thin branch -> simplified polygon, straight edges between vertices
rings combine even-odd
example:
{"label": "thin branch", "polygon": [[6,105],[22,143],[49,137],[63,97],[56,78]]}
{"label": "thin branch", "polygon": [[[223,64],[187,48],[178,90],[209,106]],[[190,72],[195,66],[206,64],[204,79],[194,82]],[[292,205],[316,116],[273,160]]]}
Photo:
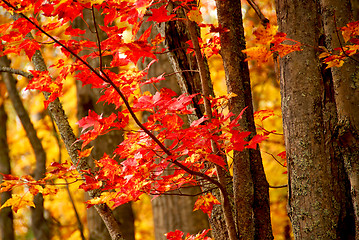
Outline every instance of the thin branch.
{"label": "thin branch", "polygon": [[269,188],[274,188],[275,189],[280,188],[284,188],[289,186],[286,184],[285,185],[273,186],[269,185]]}
{"label": "thin branch", "polygon": [[98,49],[99,53],[99,59],[100,63],[99,64],[100,68],[100,72],[103,73],[104,73],[103,69],[102,54],[101,46],[101,42],[97,26],[96,18],[95,13],[94,6],[92,6],[92,14],[95,30],[95,32],[97,40]]}
{"label": "thin branch", "polygon": [[20,75],[29,79],[30,79],[34,76],[32,74],[21,70],[10,68],[12,67],[0,66],[0,72],[6,72],[14,74]]}
{"label": "thin branch", "polygon": [[[194,48],[196,59],[198,65],[201,82],[205,111],[205,112],[211,122],[212,117],[212,113],[211,104],[208,98],[210,95],[209,83],[211,82],[207,74],[204,59],[201,52],[200,46],[198,40],[198,35],[195,27],[195,23],[187,19],[187,25]],[[216,171],[217,171],[218,181],[223,201],[222,206],[226,224],[230,240],[234,240],[237,239],[237,235],[236,228],[233,217],[232,212],[231,206],[228,193],[225,187],[227,185],[226,174],[222,167],[215,165]],[[219,152],[218,148],[215,142],[212,139],[211,141],[212,152],[217,155]]]}
{"label": "thin branch", "polygon": [[269,153],[270,152],[262,151],[270,155],[270,157],[271,155],[273,159],[279,164],[283,167],[285,168],[287,167],[278,160],[276,158],[273,154]]}
{"label": "thin branch", "polygon": [[260,19],[261,23],[265,28],[269,22],[269,21],[263,14],[257,5],[254,1],[255,0],[247,0],[248,4],[252,7]]}
{"label": "thin branch", "polygon": [[342,51],[345,56],[354,61],[357,63],[359,63],[359,61],[356,59],[348,55],[345,51],[342,43],[340,37],[337,26],[337,23],[335,13],[333,16],[334,20],[334,24],[336,32],[337,37]]}
{"label": "thin branch", "polygon": [[[85,236],[84,235],[84,230],[82,222],[76,207],[75,202],[72,196],[72,194],[69,187],[69,183],[67,179],[65,178],[66,185],[66,189],[72,206],[77,220],[78,226],[78,228],[80,232],[81,238],[82,240],[86,240]],[[61,142],[58,134],[56,130],[55,123],[50,113],[49,115],[51,120],[54,137],[55,137],[59,153],[58,157],[58,161],[61,165],[62,160],[61,147]]]}
{"label": "thin branch", "polygon": [[[213,191],[216,188],[211,188],[206,190],[195,194],[186,194],[181,192],[177,193],[171,193],[171,192],[179,190],[178,191],[180,190],[178,189],[168,192],[158,192],[154,193],[152,192],[149,194],[154,195],[169,195],[182,196],[186,196],[193,197],[201,195],[205,193]],[[192,185],[191,187],[193,187]]]}

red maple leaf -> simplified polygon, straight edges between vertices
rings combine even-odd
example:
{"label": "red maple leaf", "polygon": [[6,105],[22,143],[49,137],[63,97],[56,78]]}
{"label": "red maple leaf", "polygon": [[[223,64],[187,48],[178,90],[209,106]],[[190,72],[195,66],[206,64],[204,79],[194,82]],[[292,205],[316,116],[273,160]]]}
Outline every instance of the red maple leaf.
{"label": "red maple leaf", "polygon": [[165,5],[164,5],[157,9],[151,9],[152,13],[152,17],[151,15],[147,20],[148,21],[154,21],[159,23],[163,22],[167,22],[173,19],[176,15],[177,14],[173,14],[167,15],[168,11]]}

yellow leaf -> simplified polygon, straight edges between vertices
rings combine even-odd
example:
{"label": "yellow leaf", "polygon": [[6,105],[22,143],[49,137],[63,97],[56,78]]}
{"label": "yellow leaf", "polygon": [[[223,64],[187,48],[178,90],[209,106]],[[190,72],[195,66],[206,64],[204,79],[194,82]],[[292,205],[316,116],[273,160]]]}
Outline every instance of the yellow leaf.
{"label": "yellow leaf", "polygon": [[46,186],[42,191],[42,193],[44,196],[49,195],[55,195],[58,191],[59,189],[55,186]]}
{"label": "yellow leaf", "polygon": [[200,24],[203,20],[200,10],[197,8],[193,10],[190,10],[187,15],[189,19],[190,20],[196,22],[198,24]]}
{"label": "yellow leaf", "polygon": [[273,39],[277,32],[278,28],[278,26],[272,26],[269,24],[268,23],[267,28],[265,28],[262,26],[258,27],[253,33],[256,37],[256,43],[262,44],[265,45],[269,44]]}
{"label": "yellow leaf", "polygon": [[344,61],[340,59],[334,59],[325,63],[327,63],[327,65],[326,69],[333,67],[341,67],[344,63]]}
{"label": "yellow leaf", "polygon": [[78,150],[79,154],[78,152],[78,157],[79,159],[87,157],[91,154],[91,152],[94,147],[93,145],[92,147],[82,151]]}
{"label": "yellow leaf", "polygon": [[269,57],[271,57],[272,53],[269,51],[268,51],[266,47],[260,46],[262,47],[253,47],[243,50],[243,52],[247,54],[247,58],[246,61],[251,60],[256,60],[260,63],[263,63],[268,61]]}
{"label": "yellow leaf", "polygon": [[13,194],[12,197],[13,198],[8,199],[0,208],[0,210],[6,207],[7,207],[11,206],[13,211],[16,213],[19,209],[24,208],[28,206],[32,207],[36,207],[35,206],[33,202],[33,195],[29,193],[25,193],[25,195],[21,196],[17,194]]}
{"label": "yellow leaf", "polygon": [[35,195],[40,192],[40,194],[43,190],[43,188],[39,185],[35,184],[31,184],[30,186],[29,184],[29,190],[32,195]]}

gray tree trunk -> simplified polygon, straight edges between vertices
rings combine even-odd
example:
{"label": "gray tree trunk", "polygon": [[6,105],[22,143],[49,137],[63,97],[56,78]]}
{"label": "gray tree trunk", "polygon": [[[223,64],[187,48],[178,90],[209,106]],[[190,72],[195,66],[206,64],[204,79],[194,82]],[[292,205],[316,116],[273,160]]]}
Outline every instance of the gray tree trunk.
{"label": "gray tree trunk", "polygon": [[341,125],[337,93],[333,69],[325,70],[325,67],[318,58],[318,47],[325,44],[324,38],[321,11],[319,1],[297,1],[277,0],[276,4],[279,27],[279,31],[287,33],[289,38],[294,39],[310,46],[303,46],[303,51],[291,53],[280,60],[280,72],[283,122],[288,168],[288,209],[293,228],[294,238],[299,239],[354,239],[355,229],[349,182],[344,168],[345,156],[343,156],[338,129]]}
{"label": "gray tree trunk", "polygon": [[[269,201],[269,186],[265,175],[259,148],[255,149],[246,149],[240,152],[235,151],[233,157],[233,190],[234,194],[235,214],[239,239],[273,239],[271,225]],[[249,71],[247,62],[244,61],[246,57],[242,51],[246,48],[241,10],[241,1],[219,0],[216,3],[219,24],[229,29],[229,32],[220,32],[221,48],[221,55],[223,59],[227,89],[228,93],[235,93],[237,96],[230,99],[229,104],[229,109],[235,114],[234,118],[239,115],[242,110],[247,107],[240,122],[242,131],[250,131],[252,138],[256,133],[256,129],[254,123],[252,98]]]}

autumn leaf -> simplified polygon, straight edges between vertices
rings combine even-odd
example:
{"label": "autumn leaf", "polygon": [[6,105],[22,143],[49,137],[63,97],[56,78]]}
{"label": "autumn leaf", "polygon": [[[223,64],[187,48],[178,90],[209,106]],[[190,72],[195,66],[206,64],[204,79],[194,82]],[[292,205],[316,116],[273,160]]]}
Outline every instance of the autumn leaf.
{"label": "autumn leaf", "polygon": [[273,55],[272,54],[267,48],[263,46],[258,46],[260,47],[253,47],[243,50],[243,51],[247,56],[248,57],[244,60],[246,61],[253,60],[257,60],[259,64],[260,63],[263,63],[268,62],[269,58]]}
{"label": "autumn leaf", "polygon": [[177,240],[181,239],[182,240],[182,236],[185,234],[183,232],[179,230],[175,230],[175,231],[167,233],[166,235],[165,233],[166,238],[172,240]]}
{"label": "autumn leaf", "polygon": [[268,45],[268,44],[272,43],[273,40],[277,33],[278,26],[273,26],[269,24],[268,23],[265,29],[264,26],[262,26],[258,27],[253,33],[256,37],[256,41],[254,41],[258,44]]}
{"label": "autumn leaf", "polygon": [[167,15],[168,12],[166,8],[166,5],[162,5],[160,8],[156,9],[155,8],[151,9],[152,13],[152,15],[146,20],[148,21],[152,21],[160,23],[163,22],[167,22],[173,19],[176,15],[177,14],[173,14]]}
{"label": "autumn leaf", "polygon": [[206,195],[201,196],[196,200],[195,205],[193,211],[199,210],[200,209],[205,213],[207,213],[209,217],[210,217],[213,207],[213,205],[217,204],[221,204],[220,203],[211,193],[207,193]]}
{"label": "autumn leaf", "polygon": [[34,40],[32,39],[25,39],[18,47],[19,49],[23,49],[25,52],[29,59],[31,59],[35,52],[41,48],[41,45]]}
{"label": "autumn leaf", "polygon": [[50,95],[46,101],[44,101],[45,108],[47,108],[48,104],[53,101],[57,98],[61,96],[62,96],[63,92],[62,93],[63,84],[60,78],[53,80],[52,79],[48,71],[38,71],[30,70],[33,76],[33,78],[29,80],[29,84],[27,85],[26,90],[33,89],[34,89],[38,90],[42,92],[46,92],[50,93]]}
{"label": "autumn leaf", "polygon": [[75,28],[77,29],[73,29],[71,25],[67,28],[66,29],[64,34],[67,35],[74,36],[78,36],[85,33],[86,31],[81,29]]}
{"label": "autumn leaf", "polygon": [[285,160],[286,158],[286,151],[284,151],[278,154],[276,155],[278,156]]}
{"label": "autumn leaf", "polygon": [[342,32],[343,37],[346,43],[347,42],[353,37],[359,35],[359,21],[355,21],[357,22],[351,22],[349,23],[345,26],[340,29]]}
{"label": "autumn leaf", "polygon": [[200,24],[203,20],[203,18],[199,8],[194,8],[188,12],[187,15],[189,20],[198,23],[196,24]]}
{"label": "autumn leaf", "polygon": [[31,207],[35,207],[35,205],[33,202],[33,195],[28,192],[23,195],[13,194],[11,198],[6,201],[0,208],[0,210],[6,207],[9,207],[9,205],[16,214],[19,209],[25,208],[29,206]]}
{"label": "autumn leaf", "polygon": [[86,182],[82,184],[78,187],[86,191],[97,189],[101,187],[102,186],[102,182],[97,180],[94,178],[87,175],[84,175],[85,181]]}
{"label": "autumn leaf", "polygon": [[266,119],[270,117],[275,116],[275,115],[273,111],[274,110],[258,110],[260,111],[255,111],[254,114],[254,118],[260,120],[260,121],[264,121]]}
{"label": "autumn leaf", "polygon": [[271,50],[276,52],[278,53],[280,57],[284,57],[284,56],[289,54],[290,53],[297,51],[302,51],[301,46],[301,45],[297,43],[298,44],[291,45],[285,44],[273,45],[275,46],[271,47]]}
{"label": "autumn leaf", "polygon": [[83,151],[78,150],[78,157],[79,159],[87,157],[90,155],[92,150],[93,150],[94,146],[91,147],[85,150],[81,150]]}
{"label": "autumn leaf", "polygon": [[257,144],[262,142],[263,140],[268,139],[268,136],[264,135],[255,135],[249,142],[247,146],[245,147],[248,148],[255,149],[257,148]]}

